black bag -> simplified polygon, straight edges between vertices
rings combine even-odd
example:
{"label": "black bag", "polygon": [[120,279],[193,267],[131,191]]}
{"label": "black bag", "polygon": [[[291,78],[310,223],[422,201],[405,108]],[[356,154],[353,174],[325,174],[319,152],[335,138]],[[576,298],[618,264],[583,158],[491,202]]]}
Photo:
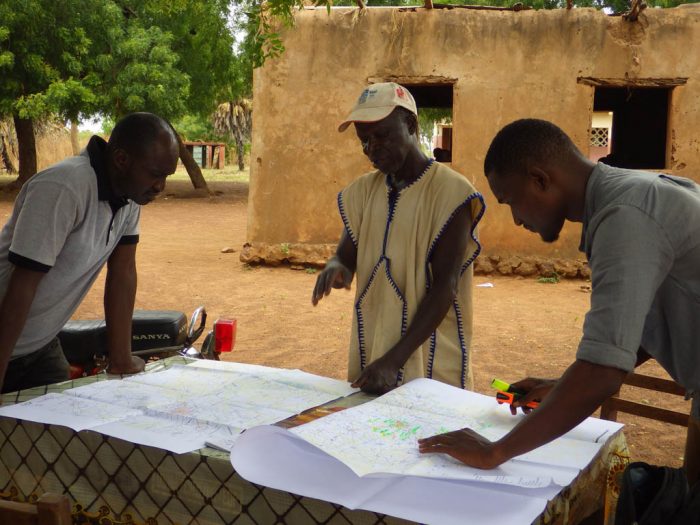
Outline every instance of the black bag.
{"label": "black bag", "polygon": [[616,510],[615,525],[693,525],[700,524],[700,484],[696,484],[691,492],[684,469],[650,465],[642,461],[629,464],[623,474],[622,486]]}
{"label": "black bag", "polygon": [[700,525],[700,482],[696,482],[690,492],[683,507],[678,511],[674,517],[673,524],[694,525]]}

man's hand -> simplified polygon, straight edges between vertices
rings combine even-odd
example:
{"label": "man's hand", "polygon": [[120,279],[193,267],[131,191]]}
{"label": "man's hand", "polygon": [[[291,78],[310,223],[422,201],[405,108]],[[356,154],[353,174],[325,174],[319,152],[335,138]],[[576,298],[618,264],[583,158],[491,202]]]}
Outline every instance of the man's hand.
{"label": "man's hand", "polygon": [[135,374],[143,371],[145,367],[145,361],[139,357],[131,355],[130,360],[122,362],[117,362],[110,360],[106,372],[110,374],[124,375]]}
{"label": "man's hand", "polygon": [[355,388],[360,388],[363,392],[381,395],[395,388],[397,384],[399,369],[402,367],[394,362],[385,355],[366,366],[358,378],[350,385]]}
{"label": "man's hand", "polygon": [[493,469],[505,461],[498,456],[494,443],[470,429],[463,429],[418,440],[420,454],[437,453],[446,454],[469,466],[481,469]]}
{"label": "man's hand", "polygon": [[312,305],[317,305],[320,299],[330,294],[332,288],[344,288],[349,289],[353,278],[353,272],[343,264],[335,257],[329,260],[324,269],[318,277],[312,295]]}
{"label": "man's hand", "polygon": [[557,380],[534,378],[527,378],[512,384],[511,388],[527,392],[524,396],[510,405],[510,411],[515,416],[517,412],[517,408],[521,408],[524,413],[529,413],[532,409],[526,406],[529,402],[541,402],[549,393],[556,384]]}

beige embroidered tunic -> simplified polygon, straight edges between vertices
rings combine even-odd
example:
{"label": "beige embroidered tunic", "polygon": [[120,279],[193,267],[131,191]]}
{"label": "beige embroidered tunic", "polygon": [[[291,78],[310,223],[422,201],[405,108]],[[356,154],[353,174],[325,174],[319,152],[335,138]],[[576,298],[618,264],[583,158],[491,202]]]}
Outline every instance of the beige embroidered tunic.
{"label": "beige embroidered tunic", "polygon": [[365,366],[383,355],[395,345],[405,333],[431,285],[431,257],[438,240],[457,211],[466,205],[471,212],[471,227],[463,233],[468,237],[468,245],[463,259],[457,296],[443,321],[427,341],[413,353],[399,374],[398,383],[421,377],[432,378],[458,387],[471,389],[473,381],[470,366],[470,348],[472,332],[472,263],[480,251],[475,229],[485,210],[483,198],[463,176],[444,165],[433,161],[423,174],[409,186],[397,191],[390,186],[386,175],[378,171],[371,172],[354,181],[338,195],[338,206],[346,229],[357,249],[357,289],[349,354],[348,380],[356,380]]}

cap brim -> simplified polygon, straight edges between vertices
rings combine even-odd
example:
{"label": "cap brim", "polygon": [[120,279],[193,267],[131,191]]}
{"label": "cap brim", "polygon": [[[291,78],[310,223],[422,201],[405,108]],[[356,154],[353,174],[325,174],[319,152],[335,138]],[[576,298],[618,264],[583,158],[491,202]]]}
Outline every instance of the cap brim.
{"label": "cap brim", "polygon": [[352,111],[348,116],[345,121],[340,124],[338,128],[339,133],[345,131],[351,123],[359,122],[364,123],[370,123],[382,120],[390,115],[397,106],[382,106],[384,107],[363,108]]}

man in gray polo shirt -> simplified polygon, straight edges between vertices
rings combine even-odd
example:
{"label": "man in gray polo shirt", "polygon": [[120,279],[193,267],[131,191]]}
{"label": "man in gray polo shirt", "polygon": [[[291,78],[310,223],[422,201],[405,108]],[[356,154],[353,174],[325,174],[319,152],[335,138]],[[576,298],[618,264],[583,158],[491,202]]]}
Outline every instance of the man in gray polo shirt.
{"label": "man in gray polo shirt", "polygon": [[108,372],[121,374],[140,372],[145,364],[141,359],[131,355],[131,327],[136,287],[135,251],[139,236],[140,206],[151,202],[164,188],[166,177],[174,172],[178,157],[178,144],[171,126],[158,116],[147,113],[134,113],[119,121],[112,132],[109,143],[94,135],[81,155],[68,158],[33,176],[20,191],[11,216],[0,235],[0,385],[3,393],[68,379],[68,366],[56,336],[75,311],[106,262],[107,270],[104,298],[109,364]]}
{"label": "man in gray polo shirt", "polygon": [[544,402],[501,440],[492,443],[468,429],[421,441],[421,452],[445,452],[474,467],[491,468],[557,438],[591,415],[605,400],[618,391],[627,373],[652,356],[693,398],[685,464],[691,481],[698,478],[700,453],[700,247],[700,188],[691,180],[666,175],[620,169],[588,161],[561,129],[546,121],[527,119],[509,124],[495,136],[485,160],[485,171],[491,188],[498,201],[510,205],[515,223],[539,234],[545,242],[555,242],[566,220],[583,223],[581,249],[588,257],[592,275],[591,309],[587,312],[576,360],[558,381],[528,379],[515,384],[529,392],[516,406],[523,406],[534,399]]}

